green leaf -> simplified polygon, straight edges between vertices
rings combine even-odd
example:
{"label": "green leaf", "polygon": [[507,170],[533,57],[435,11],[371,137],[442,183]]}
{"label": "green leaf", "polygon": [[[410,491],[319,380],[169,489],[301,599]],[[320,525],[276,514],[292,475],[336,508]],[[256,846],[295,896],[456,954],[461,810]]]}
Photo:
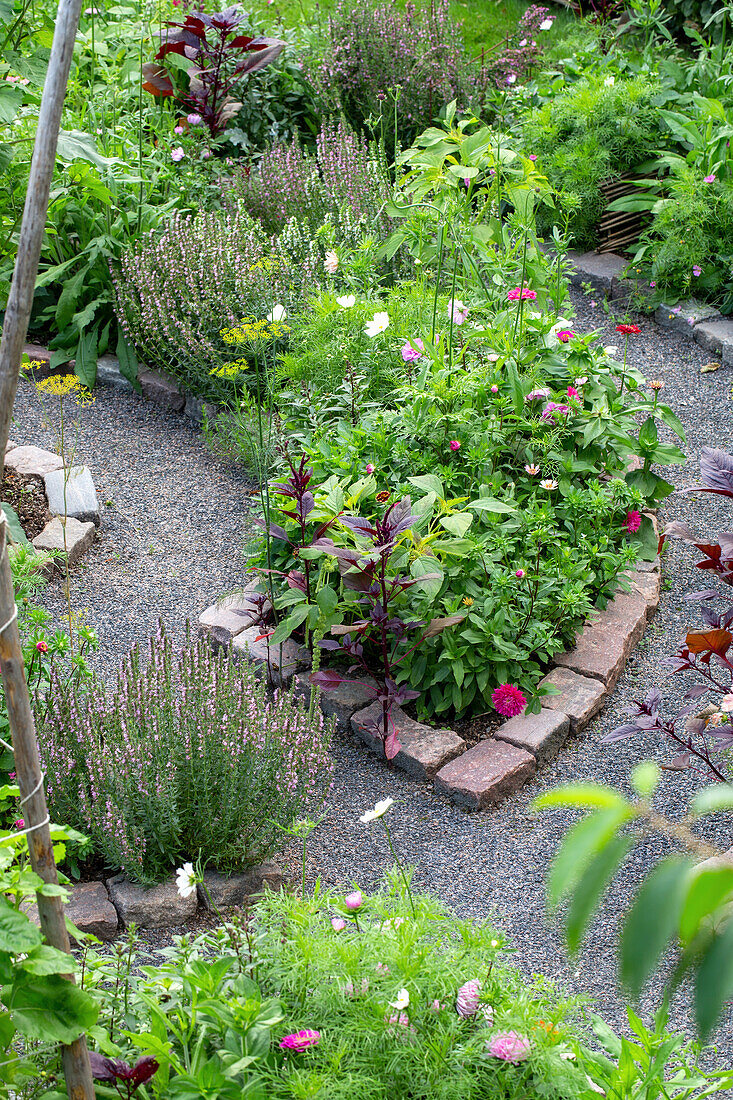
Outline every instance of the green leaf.
{"label": "green leaf", "polygon": [[515,506],[491,497],[479,498],[466,504],[466,508],[471,508],[480,511],[490,512],[500,514],[507,514],[516,511]]}
{"label": "green leaf", "polygon": [[685,894],[690,865],[689,861],[677,855],[661,860],[646,878],[637,892],[625,922],[620,941],[619,962],[621,980],[631,991],[632,996],[637,997],[675,931]]}
{"label": "green leaf", "polygon": [[733,997],[733,921],[728,921],[720,935],[716,936],[703,958],[696,975],[694,999],[695,1015],[698,1031],[702,1040],[706,1041],[721,1014],[725,1001]]}
{"label": "green leaf", "polygon": [[648,515],[642,515],[639,529],[633,535],[630,541],[637,546],[639,558],[643,561],[653,561],[656,559],[658,547],[658,537],[651,519]]}
{"label": "green leaf", "polygon": [[720,783],[700,790],[692,800],[690,811],[692,815],[698,817],[719,811],[733,809],[733,785]]}
{"label": "green leaf", "polygon": [[434,492],[437,498],[442,500],[445,499],[445,490],[442,481],[437,476],[429,474],[413,476],[408,477],[408,481],[413,485],[420,489],[425,493]]}
{"label": "green leaf", "polygon": [[717,911],[726,901],[730,901],[733,894],[733,866],[698,867],[692,876],[679,923],[679,930],[682,941],[688,943],[696,936],[703,921]]}
{"label": "green leaf", "polygon": [[11,542],[20,545],[30,545],[16,512],[7,502],[0,502],[0,506],[6,518],[8,530]]}
{"label": "green leaf", "polygon": [[57,304],[55,315],[56,328],[61,331],[67,327],[76,312],[78,300],[84,285],[86,270],[85,268],[65,282]]}
{"label": "green leaf", "polygon": [[269,645],[271,649],[276,647],[285,642],[291,635],[307,618],[310,606],[307,602],[303,602],[295,607],[288,617],[279,624],[269,639]]}
{"label": "green leaf", "polygon": [[566,833],[553,859],[547,879],[548,908],[552,911],[563,898],[573,890],[589,863],[613,838],[618,830],[628,819],[627,805],[623,804],[598,810],[582,819]]}
{"label": "green leaf", "polygon": [[119,363],[121,375],[129,381],[138,393],[142,391],[138,380],[139,368],[139,362],[134,348],[128,342],[121,328],[118,329],[118,339],[116,349],[116,353]]}
{"label": "green leaf", "polygon": [[42,942],[40,930],[30,920],[27,915],[13,908],[3,899],[0,903],[0,950],[14,954],[27,952]]}
{"label": "green leaf", "polygon": [[639,434],[639,443],[645,450],[657,445],[658,441],[658,434],[655,421],[653,417],[649,416],[641,427]]}
{"label": "green leaf", "polygon": [[570,904],[565,926],[566,941],[571,952],[575,952],[578,948],[590,920],[611,880],[633,845],[633,838],[625,836],[615,836],[590,862],[575,888]]}
{"label": "green leaf", "polygon": [[118,158],[107,158],[98,153],[94,137],[90,133],[79,131],[62,131],[59,134],[57,152],[58,160],[68,163],[79,160],[94,164],[98,167],[105,167],[118,162]]}
{"label": "green leaf", "polygon": [[19,977],[12,986],[4,988],[2,998],[9,1009],[17,1029],[28,1038],[70,1044],[95,1023],[98,1015],[98,1006],[89,994],[67,980],[57,975],[40,976],[27,974]]}
{"label": "green leaf", "polygon": [[557,787],[535,799],[532,805],[532,809],[544,809],[565,806],[582,808],[595,807],[599,808],[622,807],[631,809],[631,805],[614,789],[604,785],[593,783],[574,783]]}
{"label": "green leaf", "polygon": [[97,362],[97,332],[95,328],[90,332],[83,332],[80,336],[76,353],[75,373],[85,387],[92,389],[96,380]]}
{"label": "green leaf", "polygon": [[474,518],[470,513],[460,512],[446,516],[442,516],[439,521],[442,526],[452,534],[460,538],[466,534],[472,523]]}
{"label": "green leaf", "polygon": [[426,596],[430,600],[434,600],[440,591],[444,580],[444,575],[440,565],[435,558],[425,557],[418,557],[410,565],[410,575],[414,578],[423,578],[431,575],[438,574],[433,579],[423,580],[418,587],[421,594]]}
{"label": "green leaf", "polygon": [[23,92],[21,88],[15,87],[3,82],[0,86],[0,124],[9,125],[15,117],[23,101]]}
{"label": "green leaf", "polygon": [[686,439],[685,431],[681,421],[673,411],[666,406],[657,406],[657,414],[666,426],[670,428],[678,437],[684,443]]}
{"label": "green leaf", "polygon": [[322,587],[316,594],[316,601],[320,610],[324,616],[329,617],[334,613],[338,605],[338,596],[334,589],[327,587]]}
{"label": "green leaf", "polygon": [[506,371],[515,412],[521,414],[524,407],[524,392],[514,364],[511,360],[507,360],[505,367]]}
{"label": "green leaf", "polygon": [[23,970],[34,975],[68,974],[78,971],[78,965],[75,959],[67,953],[48,945],[42,945],[33,949],[20,964]]}

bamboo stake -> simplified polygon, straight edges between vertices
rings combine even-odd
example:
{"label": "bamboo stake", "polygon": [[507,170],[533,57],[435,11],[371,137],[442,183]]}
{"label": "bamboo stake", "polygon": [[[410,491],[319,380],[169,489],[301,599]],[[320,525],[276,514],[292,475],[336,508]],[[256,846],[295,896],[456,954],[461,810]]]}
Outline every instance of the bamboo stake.
{"label": "bamboo stake", "polygon": [[[59,0],[53,42],[44,84],[15,267],[0,342],[0,481],[33,297],[46,219],[62,112],[82,0]],[[7,525],[3,516],[0,522],[0,670],[3,679],[31,863],[35,872],[47,883],[58,883],[49,826],[49,820],[32,711],[26,684],[11,571],[7,553]],[[95,1095],[85,1035],[70,1045],[61,1047],[69,1100],[93,1100]],[[61,898],[36,895],[41,928],[49,944],[70,954],[70,946]]]}

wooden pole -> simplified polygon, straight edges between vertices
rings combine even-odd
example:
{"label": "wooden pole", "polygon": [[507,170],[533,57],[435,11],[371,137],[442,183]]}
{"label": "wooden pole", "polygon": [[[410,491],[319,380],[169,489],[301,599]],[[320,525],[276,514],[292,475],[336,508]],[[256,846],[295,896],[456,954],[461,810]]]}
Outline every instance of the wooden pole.
{"label": "wooden pole", "polygon": [[[62,112],[82,0],[59,0],[54,36],[42,97],[14,272],[7,305],[0,344],[0,481],[33,298],[44,232]],[[11,572],[7,552],[7,524],[0,520],[0,669],[4,686],[22,806],[32,868],[47,883],[58,883],[34,722],[25,676]],[[69,1100],[94,1100],[95,1094],[85,1036],[61,1048]],[[70,946],[61,898],[36,895],[41,929],[50,944],[69,954]]]}

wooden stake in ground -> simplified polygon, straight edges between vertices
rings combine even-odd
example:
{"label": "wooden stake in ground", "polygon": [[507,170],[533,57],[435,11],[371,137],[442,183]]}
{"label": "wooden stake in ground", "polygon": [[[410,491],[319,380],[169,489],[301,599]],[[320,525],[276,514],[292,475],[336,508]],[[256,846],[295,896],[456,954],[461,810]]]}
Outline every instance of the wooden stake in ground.
{"label": "wooden stake in ground", "polygon": [[[59,0],[53,43],[43,92],[14,273],[6,310],[0,347],[0,481],[33,297],[46,219],[61,117],[82,0]],[[0,521],[0,662],[15,756],[15,765],[33,870],[47,883],[58,883],[50,835],[48,815],[33,718],[24,671],[11,572],[7,552],[7,524]],[[95,1093],[85,1038],[62,1048],[65,1079],[70,1100],[94,1100]],[[69,953],[70,949],[61,899],[36,895],[41,927],[49,944]]]}

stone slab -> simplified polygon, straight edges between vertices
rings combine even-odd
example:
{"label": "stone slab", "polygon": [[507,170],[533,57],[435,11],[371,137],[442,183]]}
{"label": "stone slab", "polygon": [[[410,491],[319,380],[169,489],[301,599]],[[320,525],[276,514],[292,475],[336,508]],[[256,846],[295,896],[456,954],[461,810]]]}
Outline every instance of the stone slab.
{"label": "stone slab", "polygon": [[65,910],[67,916],[81,932],[90,933],[102,941],[109,942],[116,937],[118,929],[118,919],[117,912],[109,898],[107,890],[103,882],[92,882],[75,885],[70,890],[70,897]]}
{"label": "stone slab", "polygon": [[150,400],[172,411],[182,412],[185,406],[185,397],[175,380],[164,372],[147,369],[140,372],[139,381],[143,394]]}
{"label": "stone slab", "polygon": [[659,571],[643,570],[638,568],[626,576],[631,583],[632,587],[638,591],[646,601],[647,611],[647,622],[653,617],[659,607],[661,588],[661,577]]}
{"label": "stone slab", "polygon": [[606,609],[587,622],[583,629],[577,637],[575,646],[570,650],[554,656],[552,664],[601,681],[608,689],[614,686],[629,656],[643,633],[647,617],[647,602],[645,596],[636,588],[628,593],[620,593],[607,605]]}
{"label": "stone slab", "polygon": [[[94,540],[96,531],[95,525],[90,522],[82,522],[70,517],[65,523],[66,535],[66,549],[69,565],[73,565],[91,546]],[[60,517],[56,516],[46,525],[39,535],[32,540],[33,546],[38,550],[47,552],[56,551],[64,551],[64,525]]]}
{"label": "stone slab", "polygon": [[291,680],[296,672],[310,666],[310,655],[307,649],[291,639],[286,640],[281,646],[275,645],[268,647],[267,639],[261,638],[262,628],[258,626],[249,626],[232,638],[232,655],[249,661],[257,667],[259,672],[265,672],[269,668],[268,677],[274,684],[283,685]]}
{"label": "stone slab", "polygon": [[654,315],[655,319],[660,326],[670,328],[676,331],[689,333],[695,326],[701,322],[716,320],[721,316],[718,310],[693,298],[686,301],[677,302],[673,307],[663,303],[657,307]]}
{"label": "stone slab", "polygon": [[133,923],[140,928],[156,928],[179,927],[194,917],[198,907],[198,899],[195,889],[187,899],[180,897],[174,881],[167,882],[151,888],[146,888],[128,881],[123,874],[106,880],[110,898],[120,921],[126,927]]}
{"label": "stone slab", "polygon": [[[465,741],[450,729],[436,729],[412,720],[400,707],[394,707],[391,713],[401,747],[392,762],[418,779],[431,780],[442,767],[465,750]],[[372,727],[372,723],[381,721],[382,713],[381,703],[373,702],[367,707],[355,713],[351,719],[352,729],[377,755],[384,759],[383,740]]]}
{"label": "stone slab", "polygon": [[[53,514],[63,516],[64,514],[81,522],[91,522],[98,526],[100,522],[100,513],[98,500],[91,472],[87,466],[74,466],[69,471],[55,470],[44,475],[44,480],[49,509]],[[65,475],[66,484],[64,493]]]}
{"label": "stone slab", "polygon": [[532,754],[539,765],[547,763],[556,758],[570,731],[570,719],[561,712],[542,709],[538,714],[521,715],[510,719],[494,732],[494,740],[507,742]]}
{"label": "stone slab", "polygon": [[520,789],[535,773],[537,765],[535,758],[530,752],[503,741],[496,741],[489,738],[482,741],[442,768],[435,777],[434,784],[436,791],[447,794],[455,802],[474,810],[484,810]]}
{"label": "stone slab", "polygon": [[[213,643],[227,648],[235,636],[245,629],[254,625],[259,617],[259,611],[254,599],[256,594],[256,582],[248,586],[240,593],[233,594],[208,607],[198,618],[198,631],[201,636],[207,636]],[[268,599],[264,608],[271,607]]]}
{"label": "stone slab", "polygon": [[208,870],[204,872],[204,880],[205,890],[200,883],[197,888],[200,903],[205,908],[211,911],[212,905],[218,909],[225,909],[244,905],[267,889],[278,891],[287,886],[287,881],[282,869],[276,863],[268,862],[252,868],[246,872],[227,875]]}
{"label": "stone slab", "polygon": [[6,467],[21,475],[43,477],[48,473],[62,469],[63,463],[60,455],[35,446],[16,446],[10,454],[6,454],[5,463]]}
{"label": "stone slab", "polygon": [[[345,732],[351,730],[351,718],[356,712],[365,708],[374,700],[374,694],[360,683],[341,684],[336,690],[327,692],[321,691],[320,700],[321,712],[328,718],[335,717],[338,728]],[[309,673],[300,673],[295,677],[296,687],[296,692],[309,703],[312,689],[309,678]]]}
{"label": "stone slab", "polygon": [[97,370],[96,379],[98,383],[109,385],[122,390],[132,391],[133,387],[130,381],[122,375],[118,357],[113,355],[105,355],[100,357],[97,362]]}
{"label": "stone slab", "polygon": [[573,266],[573,271],[570,277],[572,285],[579,286],[583,283],[590,283],[596,290],[611,294],[614,279],[619,279],[628,265],[628,261],[615,253],[607,253],[587,252],[582,254],[571,251],[567,256]]}
{"label": "stone slab", "polygon": [[14,441],[8,440],[6,444],[5,450],[5,454],[14,449],[18,446]]}
{"label": "stone slab", "polygon": [[584,729],[601,708],[610,692],[600,680],[581,675],[567,668],[557,667],[541,681],[540,686],[550,686],[558,689],[560,694],[543,697],[542,702],[543,709],[558,711],[568,716],[570,720],[571,732],[577,733]]}
{"label": "stone slab", "polygon": [[42,346],[28,343],[23,346],[23,353],[27,355],[31,361],[40,361],[46,364],[50,363],[52,354],[50,350]]}

